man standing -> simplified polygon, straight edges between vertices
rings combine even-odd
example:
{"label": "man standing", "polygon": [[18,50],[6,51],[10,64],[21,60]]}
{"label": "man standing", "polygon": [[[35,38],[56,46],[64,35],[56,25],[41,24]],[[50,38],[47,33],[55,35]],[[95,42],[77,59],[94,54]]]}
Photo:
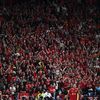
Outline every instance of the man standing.
{"label": "man standing", "polygon": [[69,91],[69,96],[70,100],[79,100],[79,91],[77,87],[76,88],[76,84],[74,84],[74,85]]}

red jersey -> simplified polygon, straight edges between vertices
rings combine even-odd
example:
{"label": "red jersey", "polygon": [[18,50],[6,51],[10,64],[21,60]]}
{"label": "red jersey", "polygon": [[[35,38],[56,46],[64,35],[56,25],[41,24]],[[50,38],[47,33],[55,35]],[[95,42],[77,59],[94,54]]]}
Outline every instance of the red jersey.
{"label": "red jersey", "polygon": [[69,94],[70,100],[79,100],[78,97],[78,88],[72,88],[69,90]]}
{"label": "red jersey", "polygon": [[49,91],[51,92],[49,93],[54,93],[55,91],[55,87],[51,86],[47,88],[50,90]]}

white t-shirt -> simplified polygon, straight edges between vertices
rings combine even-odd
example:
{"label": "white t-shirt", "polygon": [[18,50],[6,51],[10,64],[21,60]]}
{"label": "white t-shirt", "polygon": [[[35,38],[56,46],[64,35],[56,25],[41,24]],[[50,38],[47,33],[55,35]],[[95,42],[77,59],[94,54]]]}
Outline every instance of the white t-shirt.
{"label": "white t-shirt", "polygon": [[48,98],[52,97],[51,93],[47,92],[44,93],[45,97],[50,97]]}
{"label": "white t-shirt", "polygon": [[13,95],[16,90],[16,87],[15,86],[11,86],[10,89],[10,90]]}

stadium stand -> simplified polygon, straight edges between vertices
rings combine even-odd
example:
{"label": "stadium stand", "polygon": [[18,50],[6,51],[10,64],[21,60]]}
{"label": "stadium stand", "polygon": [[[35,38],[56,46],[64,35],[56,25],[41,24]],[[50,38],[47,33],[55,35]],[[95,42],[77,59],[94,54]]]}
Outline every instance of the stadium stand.
{"label": "stadium stand", "polygon": [[0,90],[0,94],[1,100],[100,100],[100,33],[98,20],[100,16],[99,10],[96,6],[96,0],[30,0],[26,2],[14,3],[10,3],[14,5],[0,7]]}

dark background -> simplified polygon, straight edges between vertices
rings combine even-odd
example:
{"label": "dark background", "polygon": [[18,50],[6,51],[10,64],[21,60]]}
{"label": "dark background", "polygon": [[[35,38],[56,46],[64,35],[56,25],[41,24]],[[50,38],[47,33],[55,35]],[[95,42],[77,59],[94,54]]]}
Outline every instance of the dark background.
{"label": "dark background", "polygon": [[[0,0],[0,6],[11,6],[17,3],[20,3],[20,2],[26,2],[26,1],[29,2],[29,1],[42,2],[42,0]],[[100,5],[100,0],[82,0],[82,2],[88,1],[91,2],[91,1],[95,1],[96,6],[99,8],[99,5]],[[45,0],[45,1],[49,1],[49,0]],[[62,1],[62,0],[58,0],[58,1]],[[51,0],[50,0],[51,1]],[[52,1],[53,1],[53,0]],[[57,1],[57,0],[56,1]]]}

